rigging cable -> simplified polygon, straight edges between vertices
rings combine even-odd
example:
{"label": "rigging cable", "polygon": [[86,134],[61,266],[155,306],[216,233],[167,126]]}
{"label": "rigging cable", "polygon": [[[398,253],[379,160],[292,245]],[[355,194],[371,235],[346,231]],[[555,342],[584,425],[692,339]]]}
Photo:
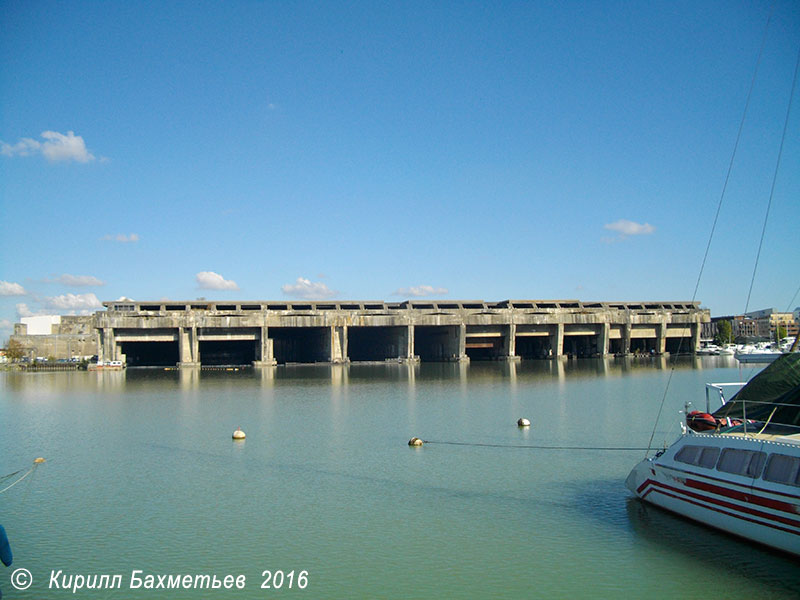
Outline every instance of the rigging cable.
{"label": "rigging cable", "polygon": [[785,312],[790,312],[791,310],[791,306],[794,304],[795,300],[800,292],[800,288],[799,286],[794,295],[789,303]]}
{"label": "rigging cable", "polygon": [[768,219],[773,198],[787,131],[790,118],[792,104],[797,81],[798,69],[800,66],[800,48],[798,52],[791,89],[789,102],[787,108],[778,155],[772,181],[770,193],[760,239],[755,263],[748,293],[745,311],[745,315],[748,309],[763,243],[765,236]]}
{"label": "rigging cable", "polygon": [[[726,192],[745,122],[762,58],[772,16],[775,9],[775,3],[773,3],[765,26],[760,48],[757,57],[756,64],[748,92],[742,116],[737,133],[726,176],[724,182],[704,255],[701,264],[692,298],[692,303],[696,299],[705,265],[707,260]],[[676,358],[672,360],[672,364],[664,392],[654,424],[647,449],[647,455],[652,448],[652,444],[668,393],[675,368],[676,360],[683,344],[683,338],[681,336],[676,354]]]}

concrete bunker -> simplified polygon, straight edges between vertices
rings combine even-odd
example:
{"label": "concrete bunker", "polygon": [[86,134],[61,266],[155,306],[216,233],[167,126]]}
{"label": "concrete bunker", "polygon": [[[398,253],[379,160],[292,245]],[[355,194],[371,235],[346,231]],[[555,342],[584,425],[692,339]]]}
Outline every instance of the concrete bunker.
{"label": "concrete bunker", "polygon": [[459,345],[460,326],[416,326],[414,333],[414,354],[418,356],[421,361],[447,361],[456,360],[460,357]]}
{"label": "concrete bunker", "polygon": [[179,347],[177,341],[129,341],[120,343],[120,347],[121,353],[125,356],[125,360],[128,367],[154,367],[175,366],[179,361]]}
{"label": "concrete bunker", "polygon": [[256,359],[256,342],[249,340],[213,340],[205,341],[201,340],[199,343],[199,353],[200,363],[204,366],[214,366],[251,365]]}
{"label": "concrete bunker", "polygon": [[603,353],[601,336],[602,332],[598,330],[598,326],[592,325],[565,325],[562,353],[570,357],[574,357],[583,358],[596,356]]}
{"label": "concrete bunker", "polygon": [[523,359],[542,359],[551,357],[551,345],[549,336],[545,335],[533,336],[520,335],[518,334],[516,338],[516,355]]}
{"label": "concrete bunker", "polygon": [[508,356],[508,338],[507,333],[502,330],[508,328],[473,326],[467,326],[465,345],[465,354],[472,360],[478,361],[485,360],[498,360]]}
{"label": "concrete bunker", "polygon": [[550,358],[555,352],[553,346],[555,341],[552,334],[552,326],[545,324],[530,324],[528,325],[517,325],[515,340],[515,354],[523,359],[541,359]]}
{"label": "concrete bunker", "polygon": [[693,339],[691,327],[687,327],[685,323],[668,323],[666,329],[665,352],[677,354],[692,353],[696,350]]}
{"label": "concrete bunker", "polygon": [[322,327],[270,327],[269,336],[273,341],[273,348],[274,358],[278,364],[295,363],[305,363],[326,362],[331,360],[331,337],[330,328]]}
{"label": "concrete bunker", "polygon": [[629,352],[633,354],[654,354],[659,353],[657,342],[657,334],[658,336],[657,326],[653,325],[645,325],[633,324],[630,330],[630,345]]}
{"label": "concrete bunker", "polygon": [[694,350],[691,336],[681,338],[675,337],[673,338],[666,338],[665,351],[672,354],[679,354],[692,353]]}
{"label": "concrete bunker", "polygon": [[353,362],[384,361],[390,359],[394,359],[406,356],[408,340],[408,327],[399,326],[350,326],[347,330],[347,350],[348,358]]}

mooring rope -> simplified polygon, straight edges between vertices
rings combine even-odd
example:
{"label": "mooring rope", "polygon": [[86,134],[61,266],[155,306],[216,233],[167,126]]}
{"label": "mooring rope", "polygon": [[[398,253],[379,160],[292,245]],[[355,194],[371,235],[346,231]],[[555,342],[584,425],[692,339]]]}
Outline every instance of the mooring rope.
{"label": "mooring rope", "polygon": [[426,444],[434,444],[460,446],[499,448],[530,449],[557,450],[580,450],[613,451],[636,451],[649,450],[649,448],[641,447],[620,447],[598,446],[563,446],[541,445],[526,445],[487,443],[426,440],[421,440]]}
{"label": "mooring rope", "polygon": [[3,476],[0,476],[0,481],[4,481],[10,478],[15,476],[20,473],[22,473],[24,469],[22,469]]}
{"label": "mooring rope", "polygon": [[3,493],[10,489],[19,483],[27,477],[33,472],[34,472],[38,464],[35,463],[27,472],[18,479],[8,486],[0,491],[0,493]]}
{"label": "mooring rope", "polygon": [[[39,465],[46,462],[44,458],[36,458],[33,462],[32,466],[20,477],[15,481],[0,491],[1,494],[12,488],[25,479],[34,472]],[[24,470],[19,470],[4,476],[0,477],[0,481],[5,481],[21,473]]]}

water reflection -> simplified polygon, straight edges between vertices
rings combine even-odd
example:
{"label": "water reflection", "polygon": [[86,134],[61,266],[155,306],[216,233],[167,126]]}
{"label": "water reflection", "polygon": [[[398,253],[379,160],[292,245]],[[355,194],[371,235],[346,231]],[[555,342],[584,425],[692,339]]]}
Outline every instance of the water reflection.
{"label": "water reflection", "polygon": [[4,385],[14,391],[35,390],[42,393],[57,393],[66,386],[101,392],[117,392],[128,386],[140,386],[152,383],[174,381],[184,391],[194,390],[203,385],[217,385],[223,382],[245,381],[268,389],[285,381],[344,386],[377,380],[413,384],[418,380],[453,379],[464,385],[470,383],[496,381],[510,382],[512,386],[535,379],[549,379],[564,384],[566,380],[584,377],[615,377],[647,370],[697,370],[739,367],[741,381],[749,379],[765,365],[749,366],[743,369],[732,356],[682,357],[620,357],[589,359],[534,360],[445,363],[368,363],[289,365],[256,368],[242,367],[233,369],[211,370],[196,368],[130,368],[123,371],[67,372],[30,373],[11,371],[1,374]]}
{"label": "water reflection", "polygon": [[745,541],[721,531],[684,519],[629,496],[625,506],[628,522],[640,542],[658,548],[661,553],[666,552],[702,563],[713,563],[714,575],[723,583],[730,577],[741,577],[800,594],[800,573],[794,560],[785,554]]}

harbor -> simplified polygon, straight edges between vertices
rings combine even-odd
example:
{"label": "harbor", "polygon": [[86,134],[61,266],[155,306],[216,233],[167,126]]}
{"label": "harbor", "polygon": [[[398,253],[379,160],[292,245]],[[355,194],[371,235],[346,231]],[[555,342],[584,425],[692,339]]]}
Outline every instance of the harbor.
{"label": "harbor", "polygon": [[0,597],[13,600],[199,598],[253,600],[271,597],[349,599],[792,600],[800,599],[800,255],[797,251],[800,187],[797,91],[800,86],[800,14],[796,0],[768,3],[338,3],[34,3],[9,0],[0,47],[5,79],[0,135],[0,193],[4,208],[0,284]]}
{"label": "harbor", "polygon": [[[640,502],[624,486],[625,477],[645,451],[547,450],[530,446],[644,447],[653,430],[653,417],[672,369],[671,359],[656,357],[544,361],[297,366],[218,372],[195,369],[52,373],[0,373],[0,411],[5,425],[0,447],[9,470],[42,455],[48,460],[33,475],[2,496],[4,521],[17,558],[34,575],[31,589],[4,594],[25,600],[66,594],[47,587],[51,570],[72,574],[125,573],[125,588],[134,569],[161,574],[228,573],[247,576],[247,588],[215,591],[215,597],[260,598],[263,570],[307,571],[307,588],[280,591],[292,597],[412,597],[487,598],[564,597],[593,600],[628,596],[661,599],[696,596],[686,582],[704,580],[711,572],[722,584],[702,589],[703,598],[797,598],[800,578],[793,559],[687,521]],[[680,357],[653,447],[672,442],[679,433],[685,399],[702,404],[706,381],[740,381],[759,369],[741,369],[733,357]],[[427,444],[419,448],[407,447],[411,436],[465,445]],[[155,591],[126,588],[126,598],[149,598]],[[230,440],[238,426],[248,434],[245,441]],[[516,425],[520,416],[530,419],[530,428]],[[83,590],[83,597],[100,597],[101,591]]]}

